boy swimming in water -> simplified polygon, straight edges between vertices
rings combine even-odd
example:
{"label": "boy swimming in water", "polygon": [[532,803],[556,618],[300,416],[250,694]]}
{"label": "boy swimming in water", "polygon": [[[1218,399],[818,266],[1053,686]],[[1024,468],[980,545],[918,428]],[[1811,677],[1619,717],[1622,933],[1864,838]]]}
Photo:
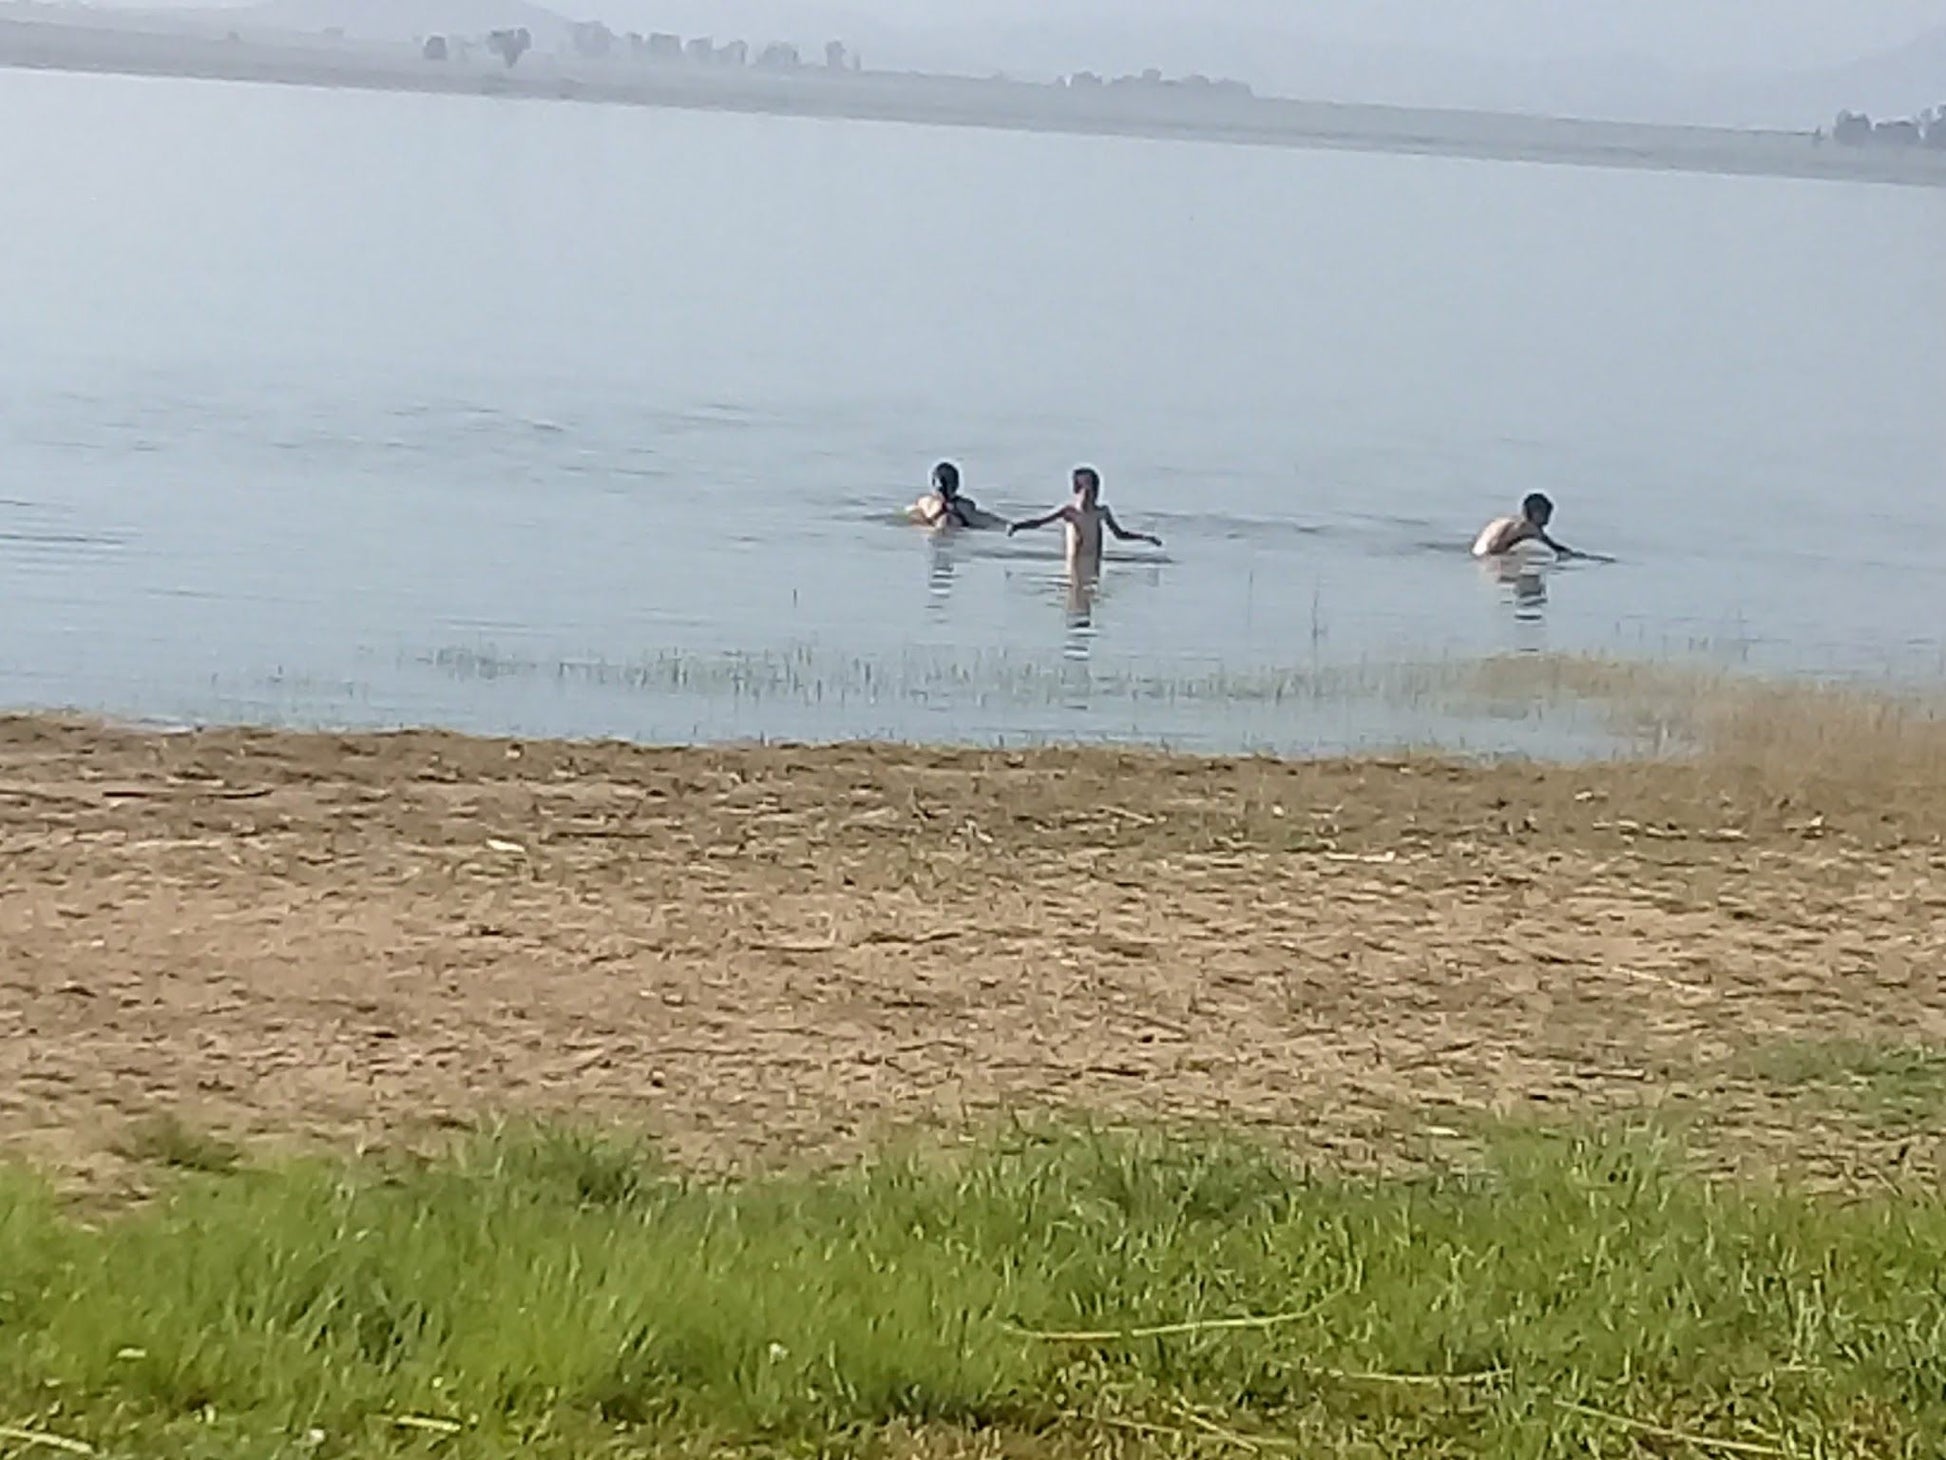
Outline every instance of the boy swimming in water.
{"label": "boy swimming in water", "polygon": [[1107,506],[1100,502],[1101,479],[1098,472],[1089,467],[1078,467],[1073,474],[1074,496],[1068,503],[1043,516],[1013,523],[1008,529],[1009,535],[1046,526],[1058,521],[1065,523],[1067,560],[1071,569],[1092,573],[1099,570],[1104,546],[1103,527],[1120,540],[1145,542],[1158,547],[1162,546],[1161,538],[1152,535],[1128,531],[1121,526]]}
{"label": "boy swimming in water", "polygon": [[913,521],[929,527],[997,528],[1002,525],[1002,520],[980,509],[975,501],[962,493],[960,471],[952,462],[940,462],[932,471],[932,490],[907,508],[907,516]]}
{"label": "boy swimming in water", "polygon": [[1546,531],[1554,510],[1551,500],[1542,493],[1531,493],[1523,500],[1520,515],[1501,517],[1488,524],[1480,533],[1473,544],[1472,553],[1476,558],[1501,558],[1526,542],[1539,542],[1564,559],[1582,555],[1554,540]]}

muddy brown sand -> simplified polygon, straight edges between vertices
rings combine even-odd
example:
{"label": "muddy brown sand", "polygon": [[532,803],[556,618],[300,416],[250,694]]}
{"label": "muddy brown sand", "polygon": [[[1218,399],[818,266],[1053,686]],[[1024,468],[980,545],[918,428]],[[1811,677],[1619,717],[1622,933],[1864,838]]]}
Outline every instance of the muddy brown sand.
{"label": "muddy brown sand", "polygon": [[302,1144],[390,1140],[512,1113],[623,1121],[653,1130],[679,1158],[705,1165],[843,1154],[894,1129],[974,1126],[1002,1112],[1076,1110],[1114,1117],[1237,1121],[1350,1163],[1373,1160],[1478,1117],[1621,1111],[1698,1101],[1730,1147],[1788,1144],[1802,1110],[1752,1062],[1764,1049],[1946,1043],[1939,971],[1946,948],[1946,787],[1892,797],[1834,778],[1796,795],[1773,776],[1699,765],[1479,766],[1415,760],[1287,763],[1076,750],[1015,754],[884,747],[665,750],[481,740],[436,733],[349,736],[236,731],[162,735],[39,716],[0,721],[0,1142],[79,1171],[104,1163],[132,1123],[164,1111],[244,1138]]}

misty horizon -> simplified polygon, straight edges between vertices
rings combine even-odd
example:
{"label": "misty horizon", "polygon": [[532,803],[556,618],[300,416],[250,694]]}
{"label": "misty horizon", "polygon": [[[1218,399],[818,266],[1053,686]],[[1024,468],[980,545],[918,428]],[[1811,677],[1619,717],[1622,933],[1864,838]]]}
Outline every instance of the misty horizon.
{"label": "misty horizon", "polygon": [[[1541,0],[1480,0],[1461,15],[1421,0],[1312,0],[1296,6],[1259,0],[1211,0],[1197,4],[1111,4],[1104,0],[985,0],[973,7],[934,0],[832,0],[740,0],[570,0],[564,3],[539,2],[567,19],[596,19],[633,29],[735,28],[745,23],[782,31],[859,24],[925,33],[973,34],[986,25],[1007,31],[1024,25],[1101,28],[1104,37],[1130,26],[1179,25],[1279,34],[1363,47],[1442,50],[1486,59],[1571,60],[1610,57],[1680,68],[1789,70],[1841,64],[1911,41],[1946,25],[1946,11],[1930,0],[1885,0],[1836,8],[1794,0],[1756,6],[1736,0],[1652,0],[1591,15]],[[93,9],[257,9],[263,0],[98,0]]]}
{"label": "misty horizon", "polygon": [[[1841,108],[1902,115],[1946,102],[1946,16],[1932,0],[1885,0],[1849,7],[1814,6],[1798,0],[1758,8],[1738,0],[1685,4],[1662,0],[1593,12],[1526,0],[1484,0],[1461,17],[1421,0],[1312,0],[1296,7],[1259,0],[1220,0],[1212,5],[1111,5],[1105,0],[988,0],[973,6],[918,0],[894,6],[882,0],[539,0],[538,7],[567,21],[599,20],[619,31],[666,31],[814,45],[842,37],[875,68],[1048,78],[1080,71],[1134,73],[1149,68],[1236,78],[1265,92],[1326,100],[1767,128],[1826,126]],[[319,29],[338,22],[353,36],[413,30],[415,18],[463,33],[468,15],[514,14],[530,0],[428,0],[382,7],[346,0],[116,0],[97,12],[256,13],[267,28]]]}

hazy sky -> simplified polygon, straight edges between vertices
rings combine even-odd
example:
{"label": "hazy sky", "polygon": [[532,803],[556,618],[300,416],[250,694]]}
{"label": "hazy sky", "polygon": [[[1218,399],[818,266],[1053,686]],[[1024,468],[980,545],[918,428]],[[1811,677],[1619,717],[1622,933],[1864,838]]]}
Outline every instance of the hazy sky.
{"label": "hazy sky", "polygon": [[[1398,44],[1526,56],[1626,52],[1672,64],[1766,68],[1824,65],[1897,43],[1946,22],[1946,0],[750,0],[744,4],[718,2],[714,9],[777,16],[803,14],[821,24],[847,14],[910,30],[948,29],[959,33],[987,22],[1016,25],[1044,17],[1063,21],[1099,20],[1109,28],[1138,17],[1196,24],[1224,21],[1275,30],[1336,36],[1372,44]],[[555,0],[551,8],[615,17],[652,27],[657,16],[696,7],[650,0]],[[199,0],[149,0],[172,6],[196,4]]]}

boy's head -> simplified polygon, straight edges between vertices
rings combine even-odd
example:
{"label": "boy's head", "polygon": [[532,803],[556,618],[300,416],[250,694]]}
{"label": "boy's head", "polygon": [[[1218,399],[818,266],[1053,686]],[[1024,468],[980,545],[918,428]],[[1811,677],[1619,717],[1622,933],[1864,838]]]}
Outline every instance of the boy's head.
{"label": "boy's head", "polygon": [[958,494],[961,480],[959,469],[952,462],[941,462],[934,467],[932,475],[935,487],[941,497],[950,500]]}
{"label": "boy's head", "polygon": [[1553,502],[1544,494],[1536,492],[1525,497],[1522,503],[1522,513],[1526,520],[1541,528],[1545,528],[1549,523],[1554,511]]}
{"label": "boy's head", "polygon": [[1093,468],[1084,466],[1075,469],[1072,479],[1075,492],[1092,504],[1098,497],[1101,484],[1100,474]]}

